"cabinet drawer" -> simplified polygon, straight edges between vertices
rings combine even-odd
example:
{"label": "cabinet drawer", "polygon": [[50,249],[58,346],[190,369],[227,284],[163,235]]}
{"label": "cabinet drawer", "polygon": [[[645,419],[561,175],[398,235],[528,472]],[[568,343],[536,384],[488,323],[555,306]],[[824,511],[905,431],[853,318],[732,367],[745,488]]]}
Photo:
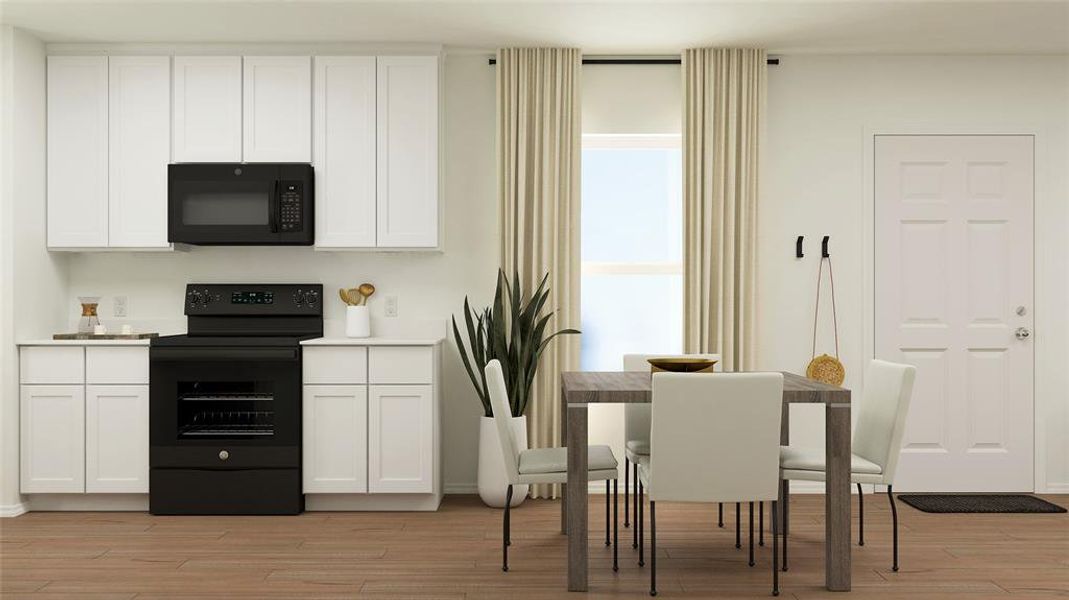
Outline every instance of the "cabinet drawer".
{"label": "cabinet drawer", "polygon": [[367,382],[367,348],[358,346],[332,346],[328,347],[303,347],[303,384],[362,384]]}
{"label": "cabinet drawer", "polygon": [[149,384],[149,351],[147,347],[86,347],[86,376],[88,384]]}
{"label": "cabinet drawer", "polygon": [[434,368],[434,348],[429,346],[385,346],[369,348],[369,381],[373,384],[433,384]]}
{"label": "cabinet drawer", "polygon": [[21,349],[20,356],[20,383],[25,384],[83,384],[85,363],[84,348],[80,346],[26,346]]}

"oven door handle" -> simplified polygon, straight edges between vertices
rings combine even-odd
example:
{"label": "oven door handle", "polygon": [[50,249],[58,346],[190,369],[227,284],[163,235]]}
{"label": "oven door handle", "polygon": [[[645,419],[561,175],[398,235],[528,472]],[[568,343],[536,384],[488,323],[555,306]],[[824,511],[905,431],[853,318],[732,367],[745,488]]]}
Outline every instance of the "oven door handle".
{"label": "oven door handle", "polygon": [[279,361],[296,361],[298,357],[298,350],[293,348],[179,348],[158,347],[151,349],[150,359],[172,362],[227,361],[266,360]]}

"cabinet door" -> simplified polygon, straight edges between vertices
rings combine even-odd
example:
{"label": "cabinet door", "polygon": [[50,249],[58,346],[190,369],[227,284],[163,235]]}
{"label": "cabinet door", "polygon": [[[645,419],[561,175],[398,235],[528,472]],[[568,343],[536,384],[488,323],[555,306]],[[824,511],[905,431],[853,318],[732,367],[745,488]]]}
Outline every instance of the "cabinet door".
{"label": "cabinet door", "polygon": [[50,56],[47,60],[47,243],[49,248],[106,247],[108,242],[108,58],[103,56]]}
{"label": "cabinet door", "polygon": [[369,387],[368,431],[369,462],[368,487],[370,493],[428,493],[433,492],[434,459],[433,402],[432,385],[374,385]]}
{"label": "cabinet door", "polygon": [[364,493],[368,492],[367,467],[367,409],[368,391],[365,385],[338,386],[311,385],[304,386],[303,405],[303,493]]}
{"label": "cabinet door", "polygon": [[85,492],[90,493],[149,493],[149,389],[147,385],[126,385],[104,386],[88,385],[86,389],[85,416]]}
{"label": "cabinet door", "polygon": [[174,114],[173,121],[174,143],[173,155],[175,162],[240,162],[242,158],[242,66],[240,56],[203,56],[189,57],[175,56],[174,61],[173,85],[174,101]]}
{"label": "cabinet door", "polygon": [[83,493],[85,488],[85,388],[81,385],[21,385],[20,390],[20,476],[22,493]]}
{"label": "cabinet door", "polygon": [[243,159],[247,162],[311,162],[311,77],[309,56],[244,57],[244,94],[243,126],[244,138]]}
{"label": "cabinet door", "polygon": [[109,60],[109,247],[167,247],[167,166],[170,161],[171,145],[171,128],[170,95],[171,85],[170,58],[165,56],[149,57],[115,56]]}
{"label": "cabinet door", "polygon": [[438,57],[378,57],[377,70],[377,244],[381,247],[437,247],[439,231],[438,198]]}
{"label": "cabinet door", "polygon": [[316,248],[374,247],[376,243],[376,65],[374,57],[343,56],[326,56],[315,58],[314,119],[314,160],[316,179]]}

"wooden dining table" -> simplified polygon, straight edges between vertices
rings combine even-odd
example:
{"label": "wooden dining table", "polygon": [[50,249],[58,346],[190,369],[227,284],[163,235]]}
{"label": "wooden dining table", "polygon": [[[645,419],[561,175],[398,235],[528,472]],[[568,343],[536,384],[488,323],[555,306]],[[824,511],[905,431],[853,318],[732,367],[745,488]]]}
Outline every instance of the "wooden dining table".
{"label": "wooden dining table", "polygon": [[[562,533],[568,534],[568,590],[584,592],[588,589],[588,488],[587,482],[588,440],[588,405],[593,404],[649,403],[652,399],[650,372],[563,372],[562,377],[562,438],[567,448],[568,470],[561,516]],[[849,591],[851,587],[850,465],[851,461],[851,393],[848,389],[817,382],[793,373],[784,372],[783,415],[781,422],[781,445],[789,444],[789,408],[791,404],[823,404],[825,408],[826,483],[825,502],[825,581],[827,589],[833,591]],[[779,506],[784,507],[782,491]]]}

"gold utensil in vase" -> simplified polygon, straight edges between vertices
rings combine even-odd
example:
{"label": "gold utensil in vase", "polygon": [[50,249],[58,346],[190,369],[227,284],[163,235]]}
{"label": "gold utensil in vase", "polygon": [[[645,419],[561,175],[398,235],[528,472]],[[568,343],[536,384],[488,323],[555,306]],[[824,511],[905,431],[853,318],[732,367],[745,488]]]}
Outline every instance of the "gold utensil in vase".
{"label": "gold utensil in vase", "polygon": [[376,289],[374,285],[369,283],[362,283],[358,288],[359,293],[362,295],[362,303],[366,305],[367,300],[375,293]]}
{"label": "gold utensil in vase", "polygon": [[341,300],[347,305],[353,305],[348,297],[347,292],[344,288],[340,288],[339,293]]}

